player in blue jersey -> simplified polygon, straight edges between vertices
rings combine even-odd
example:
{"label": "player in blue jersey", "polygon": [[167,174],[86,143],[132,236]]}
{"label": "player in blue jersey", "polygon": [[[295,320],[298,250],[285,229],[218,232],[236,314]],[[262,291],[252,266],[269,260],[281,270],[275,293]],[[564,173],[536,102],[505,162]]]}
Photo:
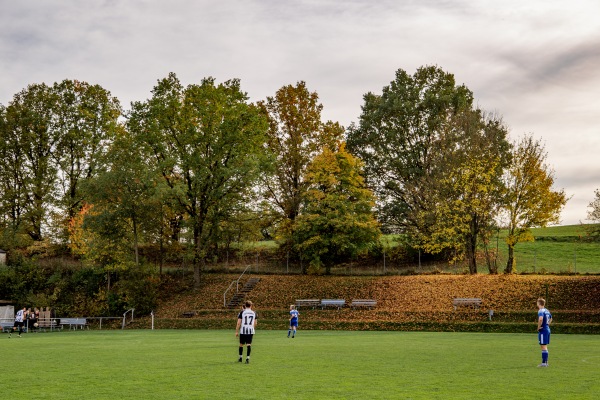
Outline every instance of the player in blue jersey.
{"label": "player in blue jersey", "polygon": [[537,299],[538,313],[538,321],[537,326],[539,345],[540,343],[542,354],[542,363],[537,366],[539,367],[548,367],[548,345],[550,342],[550,325],[552,321],[552,316],[550,312],[545,307],[546,301],[542,298]]}
{"label": "player in blue jersey", "polygon": [[294,338],[297,331],[298,324],[298,320],[299,312],[295,309],[295,305],[290,305],[290,313],[289,324],[289,328],[287,336],[289,339],[291,332],[292,334],[292,338]]}

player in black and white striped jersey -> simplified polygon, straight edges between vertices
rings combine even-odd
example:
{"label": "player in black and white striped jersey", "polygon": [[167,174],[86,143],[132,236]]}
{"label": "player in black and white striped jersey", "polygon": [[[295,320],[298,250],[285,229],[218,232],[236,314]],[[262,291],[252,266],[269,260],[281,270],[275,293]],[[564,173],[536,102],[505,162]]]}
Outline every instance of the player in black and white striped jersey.
{"label": "player in black and white striped jersey", "polygon": [[257,317],[255,311],[252,310],[253,304],[249,299],[245,304],[245,308],[239,313],[236,329],[236,337],[239,336],[239,357],[238,362],[242,362],[244,345],[247,346],[247,352],[246,363],[248,364],[250,361],[251,346],[253,337],[257,323]]}

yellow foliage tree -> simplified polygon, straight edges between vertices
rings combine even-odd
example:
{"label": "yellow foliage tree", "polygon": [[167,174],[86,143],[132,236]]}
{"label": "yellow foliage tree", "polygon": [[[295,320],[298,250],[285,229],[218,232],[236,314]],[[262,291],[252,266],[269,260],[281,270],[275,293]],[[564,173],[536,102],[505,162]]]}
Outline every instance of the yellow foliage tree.
{"label": "yellow foliage tree", "polygon": [[294,235],[297,250],[310,260],[311,272],[319,273],[323,265],[329,274],[332,265],[341,260],[367,251],[378,244],[380,234],[379,225],[372,212],[375,198],[371,190],[367,188],[361,175],[362,161],[348,153],[343,143],[337,152],[327,148],[312,161],[307,171],[308,191],[300,214],[296,221]]}
{"label": "yellow foliage tree", "polygon": [[508,246],[508,258],[505,273],[515,273],[516,261],[514,255],[514,248],[519,242],[534,241],[530,228],[535,227],[543,227],[550,224],[559,222],[560,212],[568,200],[564,190],[553,190],[554,180],[554,171],[546,163],[547,154],[543,145],[528,135],[521,138],[514,146],[511,163],[505,174],[505,182],[506,190],[503,207],[507,218],[508,233],[505,240]]}

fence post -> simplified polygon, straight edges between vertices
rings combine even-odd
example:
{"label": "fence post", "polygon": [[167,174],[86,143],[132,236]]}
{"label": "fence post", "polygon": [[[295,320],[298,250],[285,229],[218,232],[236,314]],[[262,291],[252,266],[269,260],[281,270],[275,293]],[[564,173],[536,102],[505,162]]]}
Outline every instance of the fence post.
{"label": "fence post", "polygon": [[386,257],[385,248],[384,246],[383,253],[383,273],[385,276],[386,272]]}
{"label": "fence post", "polygon": [[289,252],[288,250],[286,257],[286,273],[289,274]]}

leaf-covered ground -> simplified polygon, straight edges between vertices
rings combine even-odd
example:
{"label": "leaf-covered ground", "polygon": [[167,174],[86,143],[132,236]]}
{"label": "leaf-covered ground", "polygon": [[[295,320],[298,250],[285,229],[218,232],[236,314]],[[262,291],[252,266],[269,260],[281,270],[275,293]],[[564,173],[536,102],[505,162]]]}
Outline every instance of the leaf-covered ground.
{"label": "leaf-covered ground", "polygon": [[[376,310],[354,311],[346,309],[346,316],[354,314],[361,318],[371,318],[380,313],[410,312],[415,314],[433,312],[443,313],[453,311],[452,298],[478,297],[482,299],[482,310],[508,311],[535,310],[535,299],[548,295],[548,305],[551,310],[565,310],[592,311],[600,309],[600,277],[541,276],[521,275],[477,275],[473,276],[459,275],[432,275],[377,277],[334,277],[290,275],[263,275],[260,282],[248,298],[252,300],[260,310],[285,310],[298,299],[314,299],[333,298],[345,299],[348,304],[354,299],[360,298],[377,300]],[[223,294],[232,281],[238,278],[234,275],[205,274],[201,288],[165,297],[155,315],[160,318],[178,318],[183,312],[195,310],[223,310]]]}

